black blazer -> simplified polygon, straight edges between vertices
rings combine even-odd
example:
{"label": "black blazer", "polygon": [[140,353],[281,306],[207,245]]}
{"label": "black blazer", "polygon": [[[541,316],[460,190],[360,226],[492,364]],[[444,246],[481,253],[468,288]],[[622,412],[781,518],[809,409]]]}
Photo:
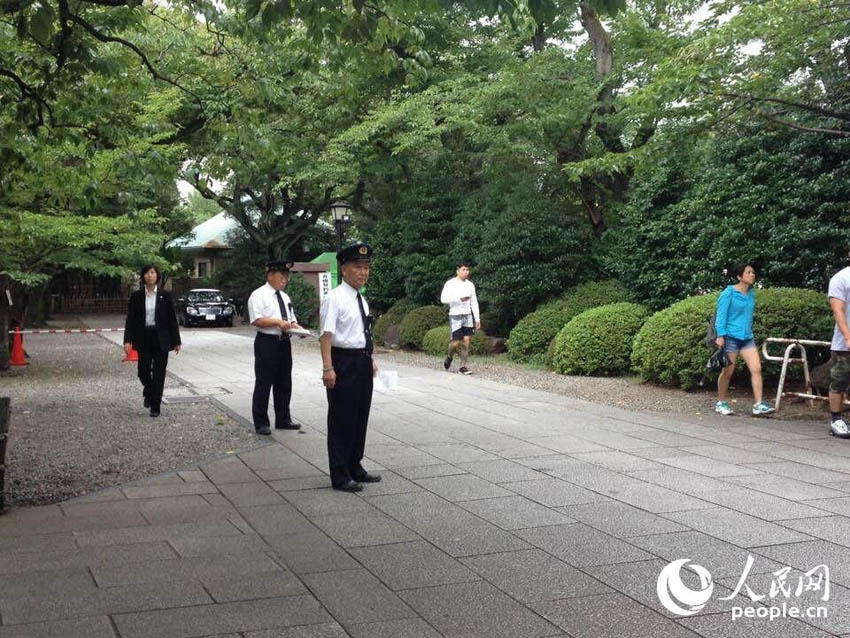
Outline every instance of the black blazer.
{"label": "black blazer", "polygon": [[[173,350],[175,345],[181,345],[178,323],[171,294],[167,291],[157,289],[155,315],[156,330],[161,349],[165,352]],[[124,334],[124,343],[132,343],[134,348],[138,351],[141,345],[145,328],[145,293],[144,288],[131,293],[129,301]]]}

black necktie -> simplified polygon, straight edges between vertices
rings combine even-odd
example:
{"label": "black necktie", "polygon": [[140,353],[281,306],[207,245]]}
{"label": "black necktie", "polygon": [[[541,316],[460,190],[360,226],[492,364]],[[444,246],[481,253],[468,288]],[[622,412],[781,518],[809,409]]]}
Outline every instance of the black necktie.
{"label": "black necktie", "polygon": [[373,351],[373,342],[370,323],[365,311],[361,295],[360,295],[359,291],[356,296],[363,324],[366,344],[366,352],[371,355]]}
{"label": "black necktie", "polygon": [[288,320],[288,315],[285,308],[281,293],[280,291],[275,291],[275,295],[279,306],[282,320]]}

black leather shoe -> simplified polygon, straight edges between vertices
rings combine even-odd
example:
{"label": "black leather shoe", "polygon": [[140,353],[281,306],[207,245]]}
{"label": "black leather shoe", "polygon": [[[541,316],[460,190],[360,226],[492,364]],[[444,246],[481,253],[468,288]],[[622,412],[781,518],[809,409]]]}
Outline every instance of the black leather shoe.
{"label": "black leather shoe", "polygon": [[256,433],[259,435],[271,435],[271,430],[268,426],[264,426],[262,427],[256,428]]}
{"label": "black leather shoe", "polygon": [[150,411],[150,416],[153,417],[159,417],[160,415],[160,410],[156,408],[151,408]]}
{"label": "black leather shoe", "polygon": [[357,476],[355,480],[361,483],[375,483],[380,482],[382,478],[381,475],[376,474],[372,474],[368,472],[360,476]]}
{"label": "black leather shoe", "polygon": [[341,491],[352,492],[358,492],[363,490],[362,484],[350,479],[339,485],[333,486],[333,489]]}
{"label": "black leather shoe", "polygon": [[150,408],[151,406],[150,400],[148,397],[144,397],[143,402],[143,406],[146,408]]}
{"label": "black leather shoe", "polygon": [[291,421],[280,423],[280,424],[275,423],[275,429],[295,430],[299,430],[301,427],[301,425]]}

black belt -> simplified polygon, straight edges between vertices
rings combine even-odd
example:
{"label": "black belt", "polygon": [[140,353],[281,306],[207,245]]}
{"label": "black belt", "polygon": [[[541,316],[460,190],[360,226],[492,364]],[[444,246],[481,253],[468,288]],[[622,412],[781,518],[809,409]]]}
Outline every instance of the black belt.
{"label": "black belt", "polygon": [[340,347],[332,346],[331,350],[333,354],[341,355],[346,356],[361,355],[365,355],[370,356],[371,354],[364,348],[344,348]]}
{"label": "black belt", "polygon": [[281,340],[289,340],[291,336],[287,333],[282,333],[278,335],[271,334],[259,332],[256,334],[256,338],[263,337],[280,341]]}

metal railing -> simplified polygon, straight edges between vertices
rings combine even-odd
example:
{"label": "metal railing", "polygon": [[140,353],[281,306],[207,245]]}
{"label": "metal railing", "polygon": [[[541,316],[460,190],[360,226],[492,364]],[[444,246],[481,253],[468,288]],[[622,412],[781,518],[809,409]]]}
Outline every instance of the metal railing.
{"label": "metal railing", "polygon": [[[822,396],[815,393],[812,386],[805,346],[824,347],[830,347],[832,343],[825,341],[779,338],[766,338],[762,345],[762,353],[765,360],[770,361],[782,362],[782,366],[775,403],[775,411],[779,411],[782,397],[794,396],[806,399],[810,407],[814,406],[813,400],[828,400],[828,396]],[[806,392],[787,392],[783,391],[789,364],[802,362]],[[768,349],[768,343],[788,344],[782,357],[770,355]],[[799,349],[800,357],[791,357],[792,351]],[[850,400],[844,402],[850,405]]]}

